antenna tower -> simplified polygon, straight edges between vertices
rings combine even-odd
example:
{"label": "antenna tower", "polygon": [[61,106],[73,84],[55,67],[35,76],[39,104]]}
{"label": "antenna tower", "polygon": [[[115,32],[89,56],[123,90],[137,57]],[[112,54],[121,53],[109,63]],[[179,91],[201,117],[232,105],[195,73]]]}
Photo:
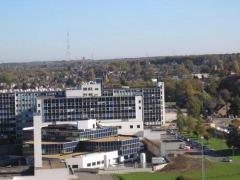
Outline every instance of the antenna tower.
{"label": "antenna tower", "polygon": [[66,60],[71,60],[71,56],[70,47],[70,43],[69,32],[67,32],[67,38],[66,51]]}

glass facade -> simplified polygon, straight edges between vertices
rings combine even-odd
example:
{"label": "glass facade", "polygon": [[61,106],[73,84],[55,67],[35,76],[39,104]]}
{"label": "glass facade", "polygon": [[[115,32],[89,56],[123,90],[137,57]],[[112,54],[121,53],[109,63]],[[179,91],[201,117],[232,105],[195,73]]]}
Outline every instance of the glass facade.
{"label": "glass facade", "polygon": [[162,88],[164,87],[150,87],[148,88],[136,88],[116,89],[104,89],[103,91],[103,95],[106,96],[128,96],[141,95],[143,98],[143,110],[144,124],[149,125],[161,125],[161,121],[163,120],[163,92]]}
{"label": "glass facade", "polygon": [[15,114],[15,98],[14,93],[0,93],[0,144],[4,144],[11,143],[15,142],[16,138],[16,130],[17,126]]}
{"label": "glass facade", "polygon": [[[43,143],[42,146],[42,154],[44,155],[48,155],[61,154],[72,153],[76,151],[78,151],[78,141],[74,141],[70,142],[51,142]],[[34,146],[32,142],[30,143],[27,142],[23,144],[23,151],[25,155],[32,155],[33,153],[33,148]]]}
{"label": "glass facade", "polygon": [[135,137],[130,137],[126,140],[108,141],[97,141],[91,140],[93,141],[80,142],[79,147],[81,148],[79,149],[85,150],[91,152],[107,151],[111,151],[118,150],[119,157],[120,156],[124,156],[139,153],[140,149],[140,143],[139,138]]}
{"label": "glass facade", "polygon": [[43,140],[63,141],[75,140],[84,141],[86,140],[97,139],[112,136],[117,135],[117,127],[110,127],[106,128],[101,128],[94,130],[72,130],[50,129],[52,128],[43,129]]}
{"label": "glass facade", "polygon": [[45,122],[68,121],[75,121],[91,119],[101,120],[124,119],[131,119],[136,118],[135,101],[135,96],[128,96],[124,97],[106,97],[72,98],[49,98],[43,100],[43,115],[44,113],[43,120]]}

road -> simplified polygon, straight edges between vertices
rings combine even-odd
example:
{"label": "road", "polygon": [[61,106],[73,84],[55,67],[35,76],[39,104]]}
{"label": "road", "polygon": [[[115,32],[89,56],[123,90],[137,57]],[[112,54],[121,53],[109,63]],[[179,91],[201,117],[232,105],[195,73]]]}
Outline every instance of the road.
{"label": "road", "polygon": [[[187,145],[192,147],[192,150],[189,154],[188,152],[188,156],[195,157],[201,157],[202,155],[202,144],[198,142],[191,139],[187,138],[183,136],[177,132],[170,132],[171,134],[176,136],[176,138],[180,140],[185,142],[186,144]],[[204,151],[204,157],[212,161],[219,162],[223,160],[227,156],[222,156],[218,154],[213,150],[208,148],[208,147],[204,145],[203,147]],[[240,163],[240,161],[235,161],[232,163]]]}
{"label": "road", "polygon": [[83,172],[79,172],[81,173],[75,173],[76,178],[71,178],[71,180],[114,180],[114,178],[109,174],[98,174]]}

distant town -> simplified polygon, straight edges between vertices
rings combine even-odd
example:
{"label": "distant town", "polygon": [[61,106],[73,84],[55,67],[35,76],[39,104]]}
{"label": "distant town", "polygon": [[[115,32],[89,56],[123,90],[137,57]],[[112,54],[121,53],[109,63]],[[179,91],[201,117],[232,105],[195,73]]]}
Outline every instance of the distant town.
{"label": "distant town", "polygon": [[[220,54],[214,55],[155,57],[134,58],[103,60],[89,60],[84,58],[80,60],[22,63],[0,63],[0,178],[11,179],[39,179],[46,177],[53,179],[92,179],[96,177],[104,179],[126,179],[143,174],[150,179],[157,174],[158,178],[170,177],[170,179],[203,179],[214,178],[216,169],[223,169],[227,166],[231,169],[229,173],[238,178],[240,161],[240,118],[240,66],[240,54]],[[224,171],[218,171],[220,175],[225,176]]]}

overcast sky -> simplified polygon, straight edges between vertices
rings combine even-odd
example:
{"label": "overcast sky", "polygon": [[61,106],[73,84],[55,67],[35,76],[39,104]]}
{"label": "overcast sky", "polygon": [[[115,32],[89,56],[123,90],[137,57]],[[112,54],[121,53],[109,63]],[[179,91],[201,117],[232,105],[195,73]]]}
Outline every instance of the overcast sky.
{"label": "overcast sky", "polygon": [[66,44],[67,32],[70,32],[70,49],[72,59],[78,59],[82,57],[98,59],[111,58],[175,55],[225,53],[240,52],[240,0],[131,0],[22,0],[0,0],[0,62],[21,61],[50,60],[58,60],[66,58]]}

